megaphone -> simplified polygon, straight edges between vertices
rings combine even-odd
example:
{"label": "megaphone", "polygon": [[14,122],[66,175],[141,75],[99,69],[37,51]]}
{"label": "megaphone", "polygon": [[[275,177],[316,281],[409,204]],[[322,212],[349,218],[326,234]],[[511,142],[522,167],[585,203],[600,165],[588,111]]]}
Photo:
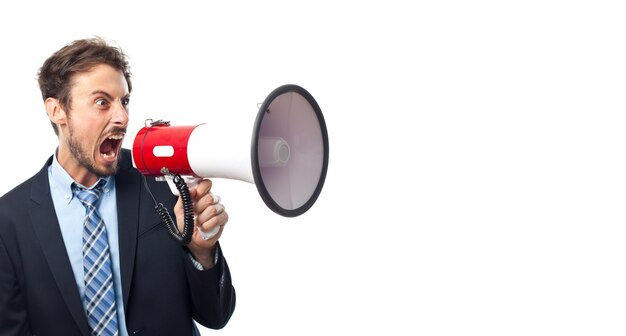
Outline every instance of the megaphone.
{"label": "megaphone", "polygon": [[133,164],[143,175],[161,178],[180,176],[190,185],[195,180],[205,178],[223,178],[239,180],[255,184],[261,198],[270,209],[281,216],[292,217],[301,215],[311,208],[321,192],[327,174],[329,155],[329,143],[326,125],[321,109],[311,94],[299,85],[289,84],[278,87],[270,93],[260,106],[251,127],[232,126],[226,127],[218,122],[179,126],[170,125],[168,121],[151,121],[139,130],[134,140],[132,150]]}

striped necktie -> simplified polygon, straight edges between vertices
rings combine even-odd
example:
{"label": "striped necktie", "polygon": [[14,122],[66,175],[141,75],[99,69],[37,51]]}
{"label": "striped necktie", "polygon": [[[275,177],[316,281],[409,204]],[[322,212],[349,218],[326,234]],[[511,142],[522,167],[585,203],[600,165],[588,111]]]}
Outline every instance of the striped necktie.
{"label": "striped necktie", "polygon": [[109,336],[118,335],[118,326],[111,258],[109,251],[108,237],[105,225],[95,206],[102,192],[101,188],[106,181],[102,180],[92,189],[86,189],[74,186],[74,193],[85,207],[86,213],[84,221],[83,242],[83,258],[85,293],[85,306],[88,322],[93,336],[105,335]]}

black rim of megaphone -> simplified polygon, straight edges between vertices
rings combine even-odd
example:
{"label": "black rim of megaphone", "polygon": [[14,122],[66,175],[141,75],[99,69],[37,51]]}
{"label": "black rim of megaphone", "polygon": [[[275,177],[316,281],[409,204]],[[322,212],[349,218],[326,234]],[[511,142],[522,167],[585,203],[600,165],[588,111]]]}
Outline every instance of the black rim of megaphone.
{"label": "black rim of megaphone", "polygon": [[[252,146],[251,150],[252,160],[252,167],[255,184],[261,197],[267,206],[276,213],[286,217],[293,217],[301,215],[311,208],[316,201],[321,191],[325,181],[328,166],[329,154],[329,144],[326,124],[323,115],[319,106],[311,94],[303,88],[297,85],[291,84],[287,84],[277,88],[269,94],[259,109],[255,122],[252,138]],[[296,92],[305,98],[313,108],[318,119],[322,135],[323,143],[323,163],[321,172],[318,183],[312,195],[306,203],[299,207],[294,209],[285,209],[275,202],[266,188],[262,178],[259,164],[258,149],[259,134],[263,118],[271,103],[279,96],[290,92]]]}

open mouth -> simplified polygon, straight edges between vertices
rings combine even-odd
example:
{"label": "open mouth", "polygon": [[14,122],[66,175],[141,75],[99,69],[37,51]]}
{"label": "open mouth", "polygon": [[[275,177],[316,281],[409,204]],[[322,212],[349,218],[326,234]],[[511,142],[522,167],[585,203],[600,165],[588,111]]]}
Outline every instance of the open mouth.
{"label": "open mouth", "polygon": [[99,149],[101,156],[108,160],[115,159],[117,156],[121,147],[122,141],[124,134],[114,134],[107,137],[101,144]]}

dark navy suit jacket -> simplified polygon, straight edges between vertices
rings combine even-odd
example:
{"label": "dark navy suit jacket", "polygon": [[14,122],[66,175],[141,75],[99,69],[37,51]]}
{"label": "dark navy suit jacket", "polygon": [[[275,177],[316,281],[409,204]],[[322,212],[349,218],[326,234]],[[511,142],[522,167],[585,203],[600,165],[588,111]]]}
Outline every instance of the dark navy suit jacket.
{"label": "dark navy suit jacket", "polygon": [[[192,335],[192,318],[208,328],[217,329],[224,327],[232,314],[235,306],[235,295],[228,266],[219,247],[219,261],[213,268],[203,271],[196,270],[188,257],[187,251],[172,239],[154,210],[154,202],[144,187],[141,174],[132,166],[130,151],[123,149],[119,170],[115,177],[117,197],[121,278],[127,329],[130,335],[185,335]],[[38,173],[0,198],[0,335],[51,335],[56,336],[89,335],[88,324],[58,223],[50,193],[47,169],[53,158],[51,157]],[[163,203],[173,216],[173,206],[176,200],[166,183],[147,178],[149,186],[157,201]]]}

